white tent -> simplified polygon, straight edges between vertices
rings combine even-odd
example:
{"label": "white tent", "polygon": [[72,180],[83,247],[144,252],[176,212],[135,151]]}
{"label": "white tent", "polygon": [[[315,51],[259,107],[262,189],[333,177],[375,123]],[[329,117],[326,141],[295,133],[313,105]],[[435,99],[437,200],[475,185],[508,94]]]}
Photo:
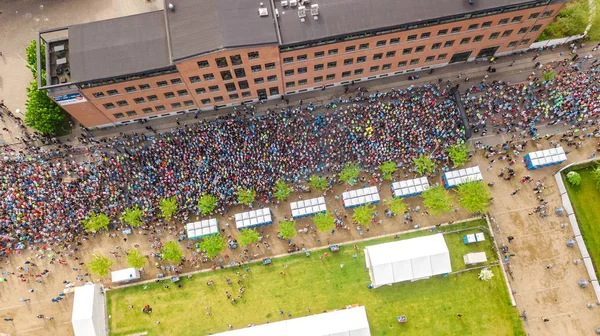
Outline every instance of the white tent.
{"label": "white tent", "polygon": [[283,335],[288,336],[371,336],[365,309],[362,305],[359,307],[346,309],[276,322],[262,325],[215,334],[215,336],[279,336]]}
{"label": "white tent", "polygon": [[89,284],[80,287],[76,287],[74,291],[74,298],[72,318],[72,324],[75,336],[107,336],[106,319],[105,320],[106,312],[104,292],[102,285]]}
{"label": "white tent", "polygon": [[368,246],[365,250],[366,263],[370,274],[373,287],[378,287],[408,280],[412,281],[427,278],[436,275],[448,273],[452,272],[450,258],[448,248],[442,234],[433,235],[377,245]]}

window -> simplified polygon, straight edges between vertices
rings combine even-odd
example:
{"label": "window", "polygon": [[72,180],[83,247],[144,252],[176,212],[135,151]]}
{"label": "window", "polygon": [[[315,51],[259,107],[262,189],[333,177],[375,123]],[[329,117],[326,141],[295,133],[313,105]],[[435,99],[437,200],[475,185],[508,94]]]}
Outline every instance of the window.
{"label": "window", "polygon": [[397,44],[400,42],[400,38],[394,38],[390,39],[390,45]]}
{"label": "window", "polygon": [[388,64],[384,64],[382,67],[382,70],[389,70],[391,68],[391,64],[389,63]]}
{"label": "window", "polygon": [[243,92],[242,93],[242,97],[245,98],[251,97],[251,92],[249,91],[245,91]]}
{"label": "window", "polygon": [[195,90],[196,94],[204,94],[206,93],[206,89],[204,88],[196,88]]}
{"label": "window", "polygon": [[134,111],[128,111],[126,112],[127,116],[132,117],[132,116],[136,116],[138,114]]}
{"label": "window", "polygon": [[239,99],[239,95],[236,93],[232,94],[229,94],[230,101],[231,100]]}
{"label": "window", "polygon": [[327,63],[327,67],[328,69],[333,68],[335,68],[337,66],[337,62],[335,61],[331,62],[329,62]]}
{"label": "window", "polygon": [[122,113],[117,113],[115,114],[112,115],[117,119],[120,119],[125,118],[124,114]]}
{"label": "window", "polygon": [[507,37],[511,35],[513,31],[514,30],[508,30],[506,31],[505,31],[502,33],[502,37]]}
{"label": "window", "polygon": [[461,27],[454,27],[453,29],[452,27],[451,34],[459,33],[461,31]]}
{"label": "window", "polygon": [[355,51],[356,47],[354,46],[349,46],[345,48],[345,52],[351,52]]}
{"label": "window", "polygon": [[403,55],[407,55],[412,53],[412,48],[405,48],[402,53]]}
{"label": "window", "polygon": [[155,95],[149,95],[151,96],[147,96],[148,101],[153,102],[153,101],[157,101],[158,99],[159,98]]}
{"label": "window", "polygon": [[444,44],[444,48],[447,48],[453,46],[454,42],[454,40],[450,40],[452,41],[446,41]]}
{"label": "window", "polygon": [[478,29],[479,25],[477,24],[472,24],[468,26],[468,30],[471,31],[469,30],[474,30]]}
{"label": "window", "polygon": [[489,40],[491,40],[495,39],[499,36],[499,32],[495,32],[491,34],[489,38]]}
{"label": "window", "polygon": [[351,71],[344,71],[346,72],[342,72],[342,78],[349,77],[351,76]]}
{"label": "window", "polygon": [[221,58],[216,58],[215,60],[218,68],[228,67],[228,65],[227,61],[225,57],[219,57]]}
{"label": "window", "polygon": [[332,50],[328,50],[328,55],[334,55],[338,54],[338,49],[330,49]]}
{"label": "window", "polygon": [[255,84],[263,84],[264,82],[264,78],[262,77],[258,78],[255,78],[254,81]]}
{"label": "window", "polygon": [[103,103],[103,107],[108,110],[108,109],[112,109],[116,107],[115,106],[113,103],[105,103],[104,105]]}
{"label": "window", "polygon": [[222,71],[220,72],[221,76],[224,81],[231,80],[233,79],[231,72],[232,71],[227,70],[226,71]]}
{"label": "window", "polygon": [[525,39],[521,41],[520,44],[521,45],[525,45],[529,44],[530,40],[531,39]]}
{"label": "window", "polygon": [[520,22],[522,20],[523,16],[516,16],[512,18],[511,23]]}
{"label": "window", "polygon": [[172,92],[168,92],[164,93],[165,98],[169,99],[174,98],[175,98],[175,94]]}
{"label": "window", "polygon": [[308,83],[307,79],[303,79],[298,81],[298,86],[308,85],[306,84]]}
{"label": "window", "polygon": [[470,42],[471,38],[469,37],[461,39],[460,43],[461,45],[468,44]]}
{"label": "window", "polygon": [[539,12],[537,13],[533,13],[529,15],[528,20],[536,19],[540,14]]}
{"label": "window", "polygon": [[285,64],[294,62],[293,61],[293,57],[285,57],[284,59],[283,57],[283,63]]}
{"label": "window", "polygon": [[439,30],[437,36],[442,36],[447,35],[448,30],[446,29],[441,29],[443,30]]}
{"label": "window", "polygon": [[293,76],[295,72],[294,69],[288,69],[290,70],[285,70],[284,75],[287,76]]}
{"label": "window", "polygon": [[251,67],[252,72],[258,72],[262,71],[262,66],[260,65],[255,65]]}
{"label": "window", "polygon": [[555,10],[551,10],[547,11],[544,11],[541,16],[543,18],[545,18],[551,16],[554,11]]}
{"label": "window", "polygon": [[127,101],[123,100],[119,100],[121,101],[117,101],[117,105],[120,107],[125,107],[129,105]]}
{"label": "window", "polygon": [[425,48],[425,46],[419,46],[415,48],[415,53],[423,52]]}
{"label": "window", "polygon": [[443,60],[446,59],[447,55],[448,54],[440,54],[437,59],[439,60]]}
{"label": "window", "polygon": [[153,109],[151,108],[143,108],[142,111],[144,114],[148,114],[153,113]]}
{"label": "window", "polygon": [[113,96],[118,94],[118,91],[113,89],[114,90],[107,90],[107,94],[110,96]]}
{"label": "window", "polygon": [[377,41],[376,46],[377,47],[381,47],[386,45],[387,44],[387,40],[379,40],[381,41]]}
{"label": "window", "polygon": [[314,77],[314,81],[315,83],[322,82],[323,80],[323,76],[316,76],[318,77]]}
{"label": "window", "polygon": [[410,65],[415,65],[419,63],[419,59],[413,59],[410,61]]}
{"label": "window", "polygon": [[373,55],[373,60],[378,60],[382,59],[383,55],[383,53],[378,53]]}
{"label": "window", "polygon": [[181,108],[182,104],[181,106],[181,103],[177,102],[176,103],[172,103],[171,106],[171,107],[175,109],[180,108]]}
{"label": "window", "polygon": [[240,81],[239,80],[238,85],[241,90],[249,89],[249,85],[247,81],[243,80],[244,81]]}
{"label": "window", "polygon": [[298,55],[297,57],[297,61],[303,61],[307,60],[307,55],[305,54],[301,55]]}
{"label": "window", "polygon": [[483,35],[478,35],[473,38],[473,42],[478,42],[482,40],[483,39]]}
{"label": "window", "polygon": [[354,69],[354,74],[355,76],[360,75],[364,74],[363,73],[363,69],[356,69],[355,71]]}
{"label": "window", "polygon": [[424,32],[426,33],[422,33],[420,39],[425,39],[430,37],[431,33],[429,32]]}
{"label": "window", "polygon": [[[248,55],[248,59],[251,60],[258,59],[259,57],[259,52],[257,51],[252,51],[254,52],[249,52]],[[216,102],[216,99],[215,100]]]}
{"label": "window", "polygon": [[324,55],[324,51],[318,51],[320,52],[315,52],[314,55],[315,59],[316,58],[324,57],[325,53]]}
{"label": "window", "polygon": [[319,71],[324,69],[324,64],[316,64],[318,65],[314,65],[314,71]]}
{"label": "window", "polygon": [[331,81],[329,80],[334,80],[335,78],[335,74],[330,74],[326,76],[326,80]]}
{"label": "window", "polygon": [[150,85],[148,84],[142,84],[140,85],[139,86],[140,90],[146,90],[150,89]]}
{"label": "window", "polygon": [[184,90],[178,90],[177,92],[178,96],[188,96],[189,94],[187,90],[183,89]]}
{"label": "window", "polygon": [[176,84],[181,84],[182,82],[183,81],[179,78],[175,78],[170,80],[171,84],[175,85]]}
{"label": "window", "polygon": [[286,88],[291,88],[295,87],[295,82],[293,81],[289,82],[286,82],[286,84],[285,82]]}
{"label": "window", "polygon": [[435,56],[428,56],[427,58],[426,56],[425,63],[431,62],[435,60]]}
{"label": "window", "polygon": [[156,111],[159,112],[163,111],[165,110],[165,106],[163,105],[157,105],[159,106],[155,106]]}
{"label": "window", "polygon": [[357,57],[357,63],[361,63],[366,62],[366,56],[360,56],[362,57]]}
{"label": "window", "polygon": [[410,35],[407,37],[407,41],[415,41],[417,39],[417,35]]}
{"label": "window", "polygon": [[100,98],[105,96],[103,92],[96,92],[92,94],[95,98]]}
{"label": "window", "polygon": [[265,70],[274,70],[275,68],[275,63],[266,63],[265,66]]}
{"label": "window", "polygon": [[215,103],[219,102],[223,102],[223,100],[224,100],[222,96],[218,96],[213,98]]}
{"label": "window", "polygon": [[190,82],[193,83],[197,83],[201,81],[200,77],[198,76],[191,76],[193,77],[189,77]]}
{"label": "window", "polygon": [[135,98],[133,99],[136,104],[141,104],[145,103],[145,99],[142,97],[137,97],[139,98]]}
{"label": "window", "polygon": [[491,26],[492,22],[493,21],[485,21],[487,22],[483,22],[481,26],[481,28],[486,28]]}
{"label": "window", "polygon": [[211,104],[211,100],[208,98],[204,98],[206,99],[203,99],[202,98],[201,103],[205,105]]}
{"label": "window", "polygon": [[156,83],[158,87],[164,87],[168,85],[169,84],[165,81],[160,81]]}
{"label": "window", "polygon": [[209,66],[209,65],[208,61],[204,60],[200,61],[198,61],[197,64],[200,69],[204,68],[208,68]]}
{"label": "window", "polygon": [[512,41],[508,44],[508,48],[515,47],[517,45],[518,41]]}
{"label": "window", "polygon": [[359,45],[359,50],[364,50],[369,48],[369,43],[364,43]]}
{"label": "window", "polygon": [[387,52],[385,57],[387,58],[391,58],[395,57],[396,53],[396,51],[391,51]]}
{"label": "window", "polygon": [[273,87],[269,88],[269,94],[272,95],[277,95],[279,94],[279,90],[278,87]]}
{"label": "window", "polygon": [[128,93],[134,92],[138,90],[135,87],[131,86],[130,87],[126,87],[125,90]]}
{"label": "window", "polygon": [[307,67],[300,67],[302,68],[298,68],[298,74],[302,74],[307,73]]}
{"label": "window", "polygon": [[378,72],[379,70],[379,66],[374,66],[370,67],[370,72]]}
{"label": "window", "polygon": [[498,24],[501,25],[507,24],[509,20],[509,18],[503,18],[505,19],[501,19]]}
{"label": "window", "polygon": [[527,32],[529,28],[530,27],[524,27],[520,28],[517,34],[523,34],[527,33]]}
{"label": "window", "polygon": [[204,74],[203,77],[205,81],[207,81],[214,80],[215,78],[213,74],[211,73],[209,74]]}
{"label": "window", "polygon": [[191,100],[186,100],[188,101],[184,101],[184,106],[190,106],[194,105],[194,102]]}
{"label": "window", "polygon": [[398,68],[399,68],[403,67],[407,65],[407,61],[402,61],[398,63]]}
{"label": "window", "polygon": [[220,90],[219,86],[217,85],[213,85],[215,86],[209,86],[208,88],[210,92],[219,92]]}
{"label": "window", "polygon": [[242,60],[241,55],[237,54],[239,55],[234,55],[230,56],[230,60],[233,67],[234,66],[242,65]]}
{"label": "window", "polygon": [[531,32],[536,32],[540,30],[542,26],[541,24],[539,25],[535,25],[531,28]]}
{"label": "window", "polygon": [[267,79],[270,83],[271,82],[277,81],[277,76],[275,75],[270,75],[272,76],[268,76]]}
{"label": "window", "polygon": [[344,62],[344,66],[352,65],[354,61],[353,60],[352,58],[348,58],[350,59],[345,59]]}
{"label": "window", "polygon": [[434,43],[431,48],[433,50],[440,49],[441,47],[441,43]]}

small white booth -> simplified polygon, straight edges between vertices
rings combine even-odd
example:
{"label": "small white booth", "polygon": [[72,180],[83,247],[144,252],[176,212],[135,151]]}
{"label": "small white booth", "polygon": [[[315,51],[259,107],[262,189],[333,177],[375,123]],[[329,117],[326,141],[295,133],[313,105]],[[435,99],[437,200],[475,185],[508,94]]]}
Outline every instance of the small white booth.
{"label": "small white booth", "polygon": [[421,237],[383,244],[368,246],[365,250],[365,255],[366,263],[371,278],[372,286],[375,288],[382,286],[404,281],[414,281],[428,278],[435,275],[446,274],[452,272],[450,257],[448,248],[442,234],[436,234]]}
{"label": "small white booth", "polygon": [[138,269],[134,268],[126,268],[128,269],[123,269],[112,272],[111,273],[111,279],[113,283],[124,283],[132,281],[139,280],[140,278],[140,273]]}
{"label": "small white booth", "polygon": [[485,252],[472,252],[474,253],[469,253],[464,255],[463,258],[466,265],[471,265],[479,263],[487,262],[487,258]]}
{"label": "small white booth", "polygon": [[74,288],[74,298],[72,318],[72,324],[75,336],[107,336],[105,299],[103,285],[91,284],[85,285]]}

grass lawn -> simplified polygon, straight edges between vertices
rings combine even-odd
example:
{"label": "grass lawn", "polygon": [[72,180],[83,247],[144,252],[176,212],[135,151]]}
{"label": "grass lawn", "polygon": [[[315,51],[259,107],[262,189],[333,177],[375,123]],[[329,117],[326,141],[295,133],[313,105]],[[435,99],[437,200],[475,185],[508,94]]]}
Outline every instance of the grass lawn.
{"label": "grass lawn", "polygon": [[[406,282],[369,290],[370,279],[365,267],[363,248],[368,245],[394,241],[389,237],[360,243],[358,251],[349,246],[342,246],[339,253],[330,253],[323,261],[319,257],[326,251],[313,252],[311,256],[297,255],[273,260],[273,265],[249,264],[248,279],[242,280],[246,289],[241,300],[234,305],[226,299],[225,290],[237,296],[239,287],[236,282],[241,278],[236,272],[246,273],[245,269],[227,269],[194,275],[191,279],[182,279],[183,288],[163,288],[165,282],[133,287],[107,291],[109,321],[111,335],[124,335],[146,331],[151,335],[202,335],[225,331],[230,323],[235,328],[242,328],[250,324],[260,324],[282,320],[291,312],[292,318],[307,315],[307,307],[313,314],[354,304],[365,305],[372,335],[525,335],[517,311],[512,307],[500,269],[496,265],[492,268],[495,275],[488,283],[479,280],[477,270],[414,282]],[[440,229],[447,230],[472,227],[467,231],[445,234],[450,251],[453,271],[464,269],[462,255],[469,252],[486,251],[489,260],[496,260],[489,240],[475,245],[464,245],[461,238],[466,234],[480,231],[477,226],[485,226],[485,221],[480,220]],[[425,231],[400,236],[400,240],[432,233]],[[143,314],[140,308],[149,303],[153,309],[152,315]],[[396,322],[397,315],[406,315],[409,321],[401,326]],[[206,282],[212,278],[215,282],[215,287],[207,287]],[[211,306],[212,316],[206,316],[205,306]],[[225,277],[230,277],[234,285],[226,286]],[[280,309],[286,313],[282,316],[278,314]],[[135,309],[127,308],[132,303]],[[459,312],[463,318],[456,318]]]}
{"label": "grass lawn", "polygon": [[581,177],[581,182],[580,186],[575,187],[566,181],[566,177],[563,179],[570,199],[573,206],[580,230],[595,267],[597,275],[600,268],[600,230],[598,225],[600,216],[600,192],[595,187],[595,181],[593,180],[590,168],[577,170]]}

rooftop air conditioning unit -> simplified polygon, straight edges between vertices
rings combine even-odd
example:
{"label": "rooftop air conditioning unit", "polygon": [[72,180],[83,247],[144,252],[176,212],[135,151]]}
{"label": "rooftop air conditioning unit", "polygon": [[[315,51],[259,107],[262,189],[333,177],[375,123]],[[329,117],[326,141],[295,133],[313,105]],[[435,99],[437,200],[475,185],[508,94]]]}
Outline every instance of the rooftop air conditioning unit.
{"label": "rooftop air conditioning unit", "polygon": [[306,16],[306,8],[303,6],[299,6],[298,9],[298,16],[301,18],[305,18]]}
{"label": "rooftop air conditioning unit", "polygon": [[264,17],[268,16],[268,12],[267,8],[259,8],[258,12],[260,17]]}
{"label": "rooftop air conditioning unit", "polygon": [[281,2],[281,6],[283,7],[287,7],[288,5],[288,0],[282,0]]}
{"label": "rooftop air conditioning unit", "polygon": [[297,0],[289,0],[289,5],[293,7],[297,6],[298,2]]}
{"label": "rooftop air conditioning unit", "polygon": [[312,16],[318,16],[319,14],[319,5],[317,4],[313,4],[312,6],[311,4],[310,12]]}

